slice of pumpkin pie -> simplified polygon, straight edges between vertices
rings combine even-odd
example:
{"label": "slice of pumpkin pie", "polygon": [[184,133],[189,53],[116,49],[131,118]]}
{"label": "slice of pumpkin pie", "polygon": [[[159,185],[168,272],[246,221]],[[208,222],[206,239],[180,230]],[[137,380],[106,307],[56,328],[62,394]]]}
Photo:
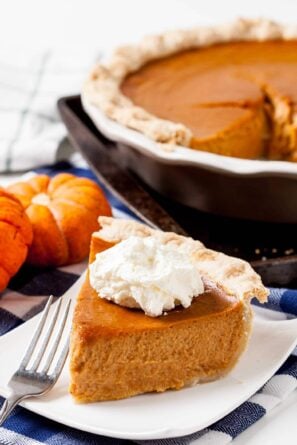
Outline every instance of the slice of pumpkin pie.
{"label": "slice of pumpkin pie", "polygon": [[252,323],[251,298],[256,297],[261,301],[265,301],[268,293],[260,278],[246,262],[205,248],[203,244],[190,238],[154,230],[142,224],[128,220],[119,220],[102,216],[99,220],[101,229],[92,236],[88,275],[77,299],[73,321],[70,355],[70,370],[71,376],[70,391],[77,402],[88,402],[119,399],[153,391],[160,392],[170,389],[179,389],[190,384],[209,381],[223,376],[232,369],[247,345]]}

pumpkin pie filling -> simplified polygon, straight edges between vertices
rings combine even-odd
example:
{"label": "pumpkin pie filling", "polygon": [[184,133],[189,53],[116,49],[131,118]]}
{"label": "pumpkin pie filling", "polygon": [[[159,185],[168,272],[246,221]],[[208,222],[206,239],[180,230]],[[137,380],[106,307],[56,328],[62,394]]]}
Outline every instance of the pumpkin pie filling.
{"label": "pumpkin pie filling", "polygon": [[[172,234],[155,231],[135,222],[115,220],[111,218],[100,218],[101,230],[93,235],[90,254],[90,264],[94,261],[96,254],[105,250],[131,235],[144,236],[157,236],[160,242],[177,244],[182,243],[201,261],[201,272],[205,285],[204,293],[193,299],[192,304],[187,308],[177,307],[165,315],[154,317],[147,316],[143,311],[120,306],[100,297],[90,284],[88,275],[78,296],[73,321],[70,354],[70,372],[71,376],[70,391],[77,402],[85,402],[120,399],[142,393],[155,391],[160,392],[170,389],[179,389],[186,385],[215,379],[224,375],[234,366],[247,343],[250,332],[252,316],[249,301],[250,295],[256,295],[261,300],[265,300],[267,293],[259,278],[245,262],[227,257],[207,249],[199,242]],[[217,284],[214,280],[222,274],[225,276],[225,284]],[[223,286],[232,280],[235,287],[231,291]],[[242,299],[238,295],[236,282],[241,289]],[[214,268],[217,272],[206,274]]]}
{"label": "pumpkin pie filling", "polygon": [[297,41],[272,40],[261,42],[230,42],[179,52],[168,57],[151,61],[125,78],[121,85],[122,93],[138,106],[162,119],[183,124],[192,131],[190,143],[191,148],[244,158],[262,158],[295,160],[297,151],[296,130],[296,114],[297,92],[296,78],[297,72]]}
{"label": "pumpkin pie filling", "polygon": [[[195,299],[189,309],[176,309],[157,319],[146,316],[142,311],[124,308],[100,298],[87,281],[81,289],[73,322],[75,326],[80,326],[79,331],[74,327],[72,342],[77,344],[72,350],[71,372],[72,380],[70,391],[78,402],[85,402],[123,398],[141,393],[155,391],[159,392],[169,389],[178,389],[195,381],[198,373],[204,376],[199,379],[206,381],[217,377],[219,368],[220,375],[224,375],[234,363],[239,354],[239,345],[246,342],[243,318],[252,316],[245,309],[243,303],[226,296],[217,289],[206,288],[206,292]],[[186,363],[186,366],[181,368],[181,363]],[[199,373],[199,368],[204,371]]]}

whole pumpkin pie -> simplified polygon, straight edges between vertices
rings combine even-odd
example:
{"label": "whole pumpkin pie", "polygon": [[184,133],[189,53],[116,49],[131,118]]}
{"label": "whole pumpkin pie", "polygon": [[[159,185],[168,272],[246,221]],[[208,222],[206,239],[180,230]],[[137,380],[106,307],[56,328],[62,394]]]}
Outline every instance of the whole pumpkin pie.
{"label": "whole pumpkin pie", "polygon": [[108,65],[98,65],[91,74],[83,89],[83,101],[98,106],[109,117],[124,125],[141,132],[160,143],[160,147],[171,149],[178,145],[225,155],[253,159],[257,158],[280,159],[295,161],[297,157],[297,85],[295,80],[297,75],[297,29],[263,20],[238,20],[230,25],[169,32],[162,35],[149,37],[136,46],[128,46],[117,50]]}
{"label": "whole pumpkin pie", "polygon": [[151,229],[139,223],[128,220],[118,220],[107,217],[99,217],[100,231],[93,234],[90,255],[90,264],[94,264],[97,255],[134,237],[138,239],[154,239],[158,245],[169,246],[177,252],[181,251],[189,257],[195,266],[195,273],[200,274],[204,283],[204,288],[199,296],[195,297],[187,308],[178,305],[173,309],[153,318],[141,310],[120,305],[101,297],[90,283],[89,274],[77,298],[73,322],[70,352],[70,370],[71,376],[70,391],[77,402],[88,402],[119,399],[152,391],[160,392],[170,389],[179,389],[186,385],[213,380],[226,374],[235,364],[246,346],[251,331],[252,313],[250,306],[250,299],[255,296],[261,301],[265,301],[268,293],[262,284],[260,278],[246,262],[205,248],[201,242],[171,233],[167,233]]}

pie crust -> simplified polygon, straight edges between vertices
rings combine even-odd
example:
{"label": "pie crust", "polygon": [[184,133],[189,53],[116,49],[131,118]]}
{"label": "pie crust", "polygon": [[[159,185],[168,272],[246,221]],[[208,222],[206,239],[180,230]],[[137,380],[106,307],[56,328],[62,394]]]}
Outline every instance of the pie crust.
{"label": "pie crust", "polygon": [[101,230],[93,235],[94,239],[98,236],[102,238],[110,243],[115,244],[132,236],[137,236],[142,237],[153,236],[157,238],[161,244],[173,244],[181,247],[189,256],[193,256],[194,260],[197,261],[197,269],[202,276],[206,277],[223,289],[225,293],[232,296],[236,296],[238,300],[244,300],[248,301],[255,296],[262,303],[267,302],[268,291],[263,285],[260,276],[253,269],[248,262],[238,258],[229,256],[223,253],[206,248],[200,241],[171,232],[165,232],[153,229],[143,224],[130,220],[117,219],[109,217],[102,216],[98,218]]}
{"label": "pie crust", "polygon": [[[191,130],[184,125],[159,118],[140,107],[135,105],[132,101],[121,92],[120,86],[127,75],[137,70],[150,61],[177,53],[183,50],[208,46],[213,44],[240,41],[290,40],[297,39],[297,27],[279,24],[271,21],[262,19],[254,20],[239,19],[230,24],[210,27],[199,27],[187,30],[170,31],[161,35],[145,37],[138,45],[121,47],[115,51],[108,63],[104,64],[98,64],[91,73],[83,88],[82,94],[83,100],[98,107],[110,118],[123,125],[141,132],[150,138],[160,143],[160,147],[166,150],[171,150],[178,146],[189,146],[193,136]],[[293,121],[289,126],[282,117],[276,127],[276,131],[274,135],[283,147],[289,143],[286,137],[295,139],[297,117],[293,115]],[[276,110],[284,115],[289,113],[285,104],[282,100],[280,105]],[[290,155],[293,161],[296,154]]]}

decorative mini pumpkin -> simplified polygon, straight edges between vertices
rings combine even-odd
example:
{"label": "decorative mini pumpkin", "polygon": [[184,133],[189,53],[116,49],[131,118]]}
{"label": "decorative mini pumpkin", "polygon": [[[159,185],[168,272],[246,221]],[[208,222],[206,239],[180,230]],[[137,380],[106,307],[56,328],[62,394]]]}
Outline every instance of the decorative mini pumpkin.
{"label": "decorative mini pumpkin", "polygon": [[23,207],[16,197],[0,188],[0,291],[5,289],[11,277],[15,275],[27,257],[28,248],[32,241],[33,237],[32,227]]}
{"label": "decorative mini pumpkin", "polygon": [[30,264],[41,266],[60,266],[78,262],[88,256],[91,234],[99,228],[97,220],[99,215],[111,215],[111,209],[102,191],[96,183],[89,179],[79,177],[69,174],[59,174],[52,178],[45,175],[38,175],[26,182],[19,182],[7,188],[18,198],[25,208],[33,227],[33,242],[30,248],[27,260]]}

